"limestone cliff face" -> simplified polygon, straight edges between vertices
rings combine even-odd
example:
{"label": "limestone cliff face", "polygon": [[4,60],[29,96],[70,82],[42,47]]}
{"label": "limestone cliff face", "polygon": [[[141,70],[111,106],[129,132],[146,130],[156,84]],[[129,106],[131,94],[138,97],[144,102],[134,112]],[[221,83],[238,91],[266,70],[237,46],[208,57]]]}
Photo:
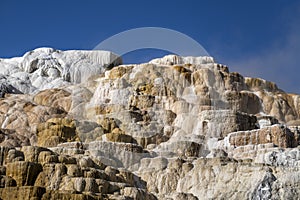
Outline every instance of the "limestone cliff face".
{"label": "limestone cliff face", "polygon": [[120,65],[122,59],[110,52],[96,51],[61,51],[43,48],[27,53],[22,58],[0,59],[0,93],[1,97],[0,102],[0,198],[5,199],[86,199],[286,199],[298,199],[300,191],[299,184],[300,179],[298,167],[300,162],[299,142],[300,110],[299,95],[286,93],[278,88],[276,84],[260,79],[244,77],[237,73],[233,73],[225,66],[217,63],[210,57],[182,57],[171,55],[138,65]]}

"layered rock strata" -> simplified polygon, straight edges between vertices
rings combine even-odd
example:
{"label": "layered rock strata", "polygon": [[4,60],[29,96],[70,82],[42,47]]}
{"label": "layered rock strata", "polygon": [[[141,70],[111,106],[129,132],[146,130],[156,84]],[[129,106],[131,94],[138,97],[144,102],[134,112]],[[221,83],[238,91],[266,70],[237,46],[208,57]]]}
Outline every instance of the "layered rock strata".
{"label": "layered rock strata", "polygon": [[245,77],[237,73],[230,72],[227,66],[217,63],[210,57],[183,57],[172,55],[152,60],[148,63],[132,65],[121,65],[121,58],[110,52],[98,51],[62,51],[46,48],[40,48],[27,53],[21,58],[0,59],[0,162],[0,199],[7,199],[182,199],[298,199],[300,192],[299,177],[300,155],[299,145],[300,123],[300,95],[288,94],[278,88],[276,84],[262,79]]}

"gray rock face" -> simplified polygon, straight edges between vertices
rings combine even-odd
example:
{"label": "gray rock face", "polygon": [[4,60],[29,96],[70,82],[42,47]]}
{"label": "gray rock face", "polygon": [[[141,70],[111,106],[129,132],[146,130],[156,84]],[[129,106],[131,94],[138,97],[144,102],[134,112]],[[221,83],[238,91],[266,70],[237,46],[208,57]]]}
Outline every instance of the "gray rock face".
{"label": "gray rock face", "polygon": [[274,181],[276,181],[276,177],[270,172],[267,172],[263,179],[259,184],[255,190],[252,197],[252,200],[267,200],[272,198],[272,186]]}
{"label": "gray rock face", "polygon": [[7,79],[6,78],[2,76],[1,78],[0,76],[0,98],[2,98],[6,95],[4,94],[21,94],[22,92],[17,89],[13,86],[11,84],[7,83]]}

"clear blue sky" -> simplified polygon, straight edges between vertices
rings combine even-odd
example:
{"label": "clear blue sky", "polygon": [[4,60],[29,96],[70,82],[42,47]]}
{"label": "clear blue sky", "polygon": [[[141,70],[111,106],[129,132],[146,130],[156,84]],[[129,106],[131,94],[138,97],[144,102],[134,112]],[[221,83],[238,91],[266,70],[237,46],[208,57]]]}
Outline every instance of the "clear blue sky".
{"label": "clear blue sky", "polygon": [[[92,0],[83,1],[55,0],[50,1],[36,0],[17,1],[13,0],[0,0],[0,57],[7,57],[20,56],[32,49],[45,46],[63,50],[70,49],[93,49],[98,43],[115,34],[129,29],[148,26],[169,28],[184,33],[198,41],[218,62],[228,65],[232,71],[237,71],[247,76],[260,77],[278,83],[279,87],[287,91],[300,93],[300,81],[299,77],[300,69],[300,0],[267,0],[263,1],[219,0],[204,1],[198,0],[149,1],[123,0],[108,1]],[[144,62],[154,57],[161,56],[166,52],[149,50],[140,50],[124,56],[125,62]]]}

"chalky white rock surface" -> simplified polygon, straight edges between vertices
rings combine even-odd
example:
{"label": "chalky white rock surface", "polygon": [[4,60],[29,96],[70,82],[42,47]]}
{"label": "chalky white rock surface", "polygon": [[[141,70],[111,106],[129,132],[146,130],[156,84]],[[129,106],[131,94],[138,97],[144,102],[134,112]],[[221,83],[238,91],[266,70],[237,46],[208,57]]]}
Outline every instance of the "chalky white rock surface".
{"label": "chalky white rock surface", "polygon": [[122,62],[121,58],[111,52],[96,50],[92,51],[76,50],[61,51],[50,48],[39,48],[29,52],[18,58],[4,59],[0,59],[0,73],[1,79],[5,79],[6,83],[11,85],[23,93],[29,93],[40,90],[46,89],[55,88],[76,83],[82,83],[87,81],[92,76],[103,73],[108,69],[114,66],[121,64]]}

